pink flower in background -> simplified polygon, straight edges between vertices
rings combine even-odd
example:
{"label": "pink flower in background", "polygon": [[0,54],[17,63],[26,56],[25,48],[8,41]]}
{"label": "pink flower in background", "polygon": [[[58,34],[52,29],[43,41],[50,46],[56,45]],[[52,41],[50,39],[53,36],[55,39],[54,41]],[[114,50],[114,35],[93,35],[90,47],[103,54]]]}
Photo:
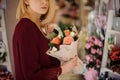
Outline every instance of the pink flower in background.
{"label": "pink flower in background", "polygon": [[90,64],[88,63],[93,61],[93,57],[90,53],[89,55],[86,55],[85,58],[87,64]]}
{"label": "pink flower in background", "polygon": [[98,64],[102,64],[101,63],[99,59],[96,59],[96,63]]}
{"label": "pink flower in background", "polygon": [[101,56],[102,54],[102,49],[101,51],[100,49],[98,54]]}
{"label": "pink flower in background", "polygon": [[97,39],[95,39],[94,44],[97,45],[99,44],[99,40]]}
{"label": "pink flower in background", "polygon": [[96,67],[99,68],[101,67],[98,63]]}
{"label": "pink flower in background", "polygon": [[91,46],[88,42],[85,46],[86,49],[89,49]]}
{"label": "pink flower in background", "polygon": [[100,40],[98,44],[101,48],[103,45],[101,41]]}
{"label": "pink flower in background", "polygon": [[98,74],[100,71],[101,63],[102,55],[103,43],[100,38],[99,38],[95,36],[89,36],[87,39],[86,46],[85,44],[85,49],[87,54],[85,58],[86,59],[85,64],[86,62],[87,71],[86,71],[84,76],[85,78],[85,80],[97,80]]}
{"label": "pink flower in background", "polygon": [[74,41],[73,37],[69,36],[67,38],[66,36],[63,40],[63,44],[70,44]]}
{"label": "pink flower in background", "polygon": [[88,43],[92,46],[91,47],[95,45],[91,42],[92,43]]}
{"label": "pink flower in background", "polygon": [[91,37],[87,37],[86,40],[89,42],[93,42],[93,39]]}
{"label": "pink flower in background", "polygon": [[98,47],[102,47],[103,46],[102,42],[98,39],[95,39],[94,44],[100,46]]}
{"label": "pink flower in background", "polygon": [[[94,68],[91,68],[87,69],[87,70],[84,75],[85,80],[97,80],[98,73]],[[92,75],[91,76],[91,74],[92,74]]]}
{"label": "pink flower in background", "polygon": [[93,62],[93,58],[90,58],[90,62]]}
{"label": "pink flower in background", "polygon": [[92,36],[92,37],[95,41],[97,38],[96,36]]}
{"label": "pink flower in background", "polygon": [[100,49],[97,49],[97,53],[99,54]]}
{"label": "pink flower in background", "polygon": [[94,54],[98,51],[97,50],[93,48],[91,48],[91,53]]}
{"label": "pink flower in background", "polygon": [[98,53],[101,57],[102,53],[102,50],[101,49],[97,49],[97,55]]}
{"label": "pink flower in background", "polygon": [[90,56],[88,54],[85,58],[87,64],[89,64],[90,60]]}

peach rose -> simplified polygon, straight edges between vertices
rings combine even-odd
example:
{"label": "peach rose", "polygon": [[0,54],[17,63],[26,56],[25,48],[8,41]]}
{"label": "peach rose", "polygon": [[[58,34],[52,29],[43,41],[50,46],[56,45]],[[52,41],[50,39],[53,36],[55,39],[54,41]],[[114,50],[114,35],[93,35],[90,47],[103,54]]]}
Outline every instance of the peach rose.
{"label": "peach rose", "polygon": [[53,43],[59,45],[60,43],[61,42],[59,37],[56,37],[52,39],[51,43]]}
{"label": "peach rose", "polygon": [[67,38],[66,36],[63,40],[63,44],[70,44],[74,41],[73,37],[69,36]]}
{"label": "peach rose", "polygon": [[70,34],[70,30],[66,30],[64,31],[65,35],[65,36],[69,36]]}

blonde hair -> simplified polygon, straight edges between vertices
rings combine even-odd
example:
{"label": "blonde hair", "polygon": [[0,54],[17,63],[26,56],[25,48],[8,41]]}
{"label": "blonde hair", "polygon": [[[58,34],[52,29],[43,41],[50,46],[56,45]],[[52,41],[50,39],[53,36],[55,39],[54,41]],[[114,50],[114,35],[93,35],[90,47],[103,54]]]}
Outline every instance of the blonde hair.
{"label": "blonde hair", "polygon": [[[41,21],[42,19],[41,23],[45,24],[51,22],[51,21],[53,18],[55,14],[56,7],[55,2],[55,0],[49,0],[49,7],[48,12],[44,15],[41,16]],[[17,20],[20,20],[23,16],[27,10],[27,5],[25,4],[25,0],[19,0],[19,3],[17,8],[16,17]]]}

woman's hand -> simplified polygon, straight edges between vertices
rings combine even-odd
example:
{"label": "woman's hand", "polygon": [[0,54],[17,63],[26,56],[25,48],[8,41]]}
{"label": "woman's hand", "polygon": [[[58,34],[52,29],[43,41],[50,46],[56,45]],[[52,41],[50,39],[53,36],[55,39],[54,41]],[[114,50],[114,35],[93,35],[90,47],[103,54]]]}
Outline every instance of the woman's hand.
{"label": "woman's hand", "polygon": [[66,73],[70,71],[76,66],[77,66],[77,62],[78,56],[75,56],[75,57],[66,62],[63,63],[61,67],[62,69],[62,74]]}

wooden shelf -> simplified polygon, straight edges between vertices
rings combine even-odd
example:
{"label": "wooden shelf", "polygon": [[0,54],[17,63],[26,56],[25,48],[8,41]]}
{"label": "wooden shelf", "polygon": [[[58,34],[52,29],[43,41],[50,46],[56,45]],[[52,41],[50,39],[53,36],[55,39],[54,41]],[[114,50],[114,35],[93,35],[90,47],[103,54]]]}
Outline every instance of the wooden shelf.
{"label": "wooden shelf", "polygon": [[107,26],[106,30],[105,39],[103,53],[102,62],[101,69],[100,73],[103,73],[107,71],[110,73],[110,76],[114,76],[114,77],[118,79],[116,80],[120,80],[120,74],[116,73],[118,72],[113,72],[113,71],[107,68],[108,52],[107,46],[108,47],[107,45],[109,36],[112,35],[116,35],[114,36],[119,35],[120,35],[120,31],[114,30],[112,28],[114,19],[117,19],[113,17],[115,17],[115,13],[114,10],[109,10],[108,15],[108,17],[107,21],[108,19],[107,23],[106,27]]}
{"label": "wooden shelf", "polygon": [[113,34],[120,34],[120,32],[118,31],[112,30],[108,30],[108,33]]}

